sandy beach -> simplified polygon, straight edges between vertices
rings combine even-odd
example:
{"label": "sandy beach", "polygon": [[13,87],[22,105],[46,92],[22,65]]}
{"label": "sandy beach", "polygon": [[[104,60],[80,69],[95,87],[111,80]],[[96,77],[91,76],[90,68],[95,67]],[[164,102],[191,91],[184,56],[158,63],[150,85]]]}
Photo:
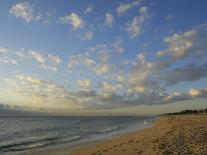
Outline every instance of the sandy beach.
{"label": "sandy beach", "polygon": [[190,115],[172,115],[160,116],[160,118],[154,122],[153,127],[145,129],[128,133],[112,139],[108,140],[101,140],[84,144],[79,146],[70,147],[66,146],[58,148],[51,147],[50,149],[36,151],[34,152],[26,153],[26,155],[135,155],[139,154],[148,155],[159,155],[184,154],[189,155],[194,154],[203,155],[207,154],[207,115],[196,115],[198,114]]}
{"label": "sandy beach", "polygon": [[148,155],[161,154],[201,154],[199,155],[207,154],[207,115],[175,115],[177,116],[171,115],[173,116],[161,116],[159,120],[155,121],[153,127],[139,131],[126,134],[118,138],[98,144],[81,148],[69,153],[69,155],[131,155],[144,154]]}

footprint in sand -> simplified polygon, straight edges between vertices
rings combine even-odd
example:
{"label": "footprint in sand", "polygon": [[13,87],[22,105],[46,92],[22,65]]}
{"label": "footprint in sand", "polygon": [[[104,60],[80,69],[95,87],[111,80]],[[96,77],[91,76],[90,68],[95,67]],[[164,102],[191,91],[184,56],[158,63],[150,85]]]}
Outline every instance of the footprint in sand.
{"label": "footprint in sand", "polygon": [[127,143],[133,143],[134,140],[132,139]]}
{"label": "footprint in sand", "polygon": [[107,152],[109,150],[106,149],[104,150],[103,151],[103,152]]}

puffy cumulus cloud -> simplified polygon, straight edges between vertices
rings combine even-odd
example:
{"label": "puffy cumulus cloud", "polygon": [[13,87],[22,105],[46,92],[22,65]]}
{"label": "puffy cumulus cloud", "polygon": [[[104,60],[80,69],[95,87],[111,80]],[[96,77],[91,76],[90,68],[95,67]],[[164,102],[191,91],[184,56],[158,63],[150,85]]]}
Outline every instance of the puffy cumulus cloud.
{"label": "puffy cumulus cloud", "polygon": [[23,48],[21,48],[16,51],[16,55],[20,58],[23,59],[27,57],[28,57],[28,55],[25,49]]}
{"label": "puffy cumulus cloud", "polygon": [[60,57],[56,55],[49,54],[48,56],[48,60],[53,63],[56,64],[60,64],[62,61]]}
{"label": "puffy cumulus cloud", "polygon": [[120,4],[117,8],[116,10],[118,15],[122,15],[134,7],[139,5],[140,3],[141,2],[136,0],[130,3]]}
{"label": "puffy cumulus cloud", "polygon": [[19,63],[17,61],[12,58],[8,57],[1,57],[0,60],[0,62],[7,64],[12,64],[17,65]]}
{"label": "puffy cumulus cloud", "polygon": [[202,25],[197,26],[188,31],[181,33],[176,33],[172,36],[165,38],[164,41],[169,47],[167,49],[163,50],[157,52],[157,56],[160,57],[169,57],[174,60],[177,60],[182,59],[188,56],[197,55],[201,55],[206,53],[207,45],[206,46],[207,36],[207,26],[206,24],[202,24]]}
{"label": "puffy cumulus cloud", "polygon": [[59,18],[60,23],[64,24],[68,24],[68,23],[72,25],[73,29],[83,28],[84,27],[84,23],[82,19],[81,20],[81,16],[80,18],[76,13],[71,13],[70,15],[62,17]]}
{"label": "puffy cumulus cloud", "polygon": [[142,6],[140,9],[140,14],[139,16],[135,16],[131,22],[127,23],[127,29],[126,29],[129,34],[129,35],[131,39],[134,38],[138,37],[142,32],[143,31],[142,29],[143,25],[148,17],[149,17],[148,8],[146,6]]}
{"label": "puffy cumulus cloud", "polygon": [[100,63],[102,64],[97,64],[93,70],[97,75],[109,74],[110,73],[114,70],[114,66],[110,64],[106,63]]}
{"label": "puffy cumulus cloud", "polygon": [[8,52],[8,49],[1,47],[0,48],[0,53],[4,53],[4,54]]}
{"label": "puffy cumulus cloud", "polygon": [[165,81],[167,85],[174,85],[180,82],[187,81],[194,81],[202,78],[207,77],[207,63],[204,63],[200,65],[190,64],[185,66],[181,68],[177,68],[170,70],[168,69],[161,78],[161,79]]}
{"label": "puffy cumulus cloud", "polygon": [[95,60],[93,60],[87,52],[83,54],[73,55],[69,57],[68,66],[69,69],[73,69],[75,67],[79,65],[84,65],[84,66],[86,65],[87,67],[91,67],[95,65],[96,64]]}
{"label": "puffy cumulus cloud", "polygon": [[145,57],[143,53],[141,53],[137,55],[137,63],[136,61],[128,77],[128,82],[132,84],[133,85],[139,84],[143,83],[148,79],[152,72],[151,72],[153,68],[153,63],[149,62],[150,61],[145,61]]}
{"label": "puffy cumulus cloud", "polygon": [[82,40],[91,40],[93,37],[93,32],[89,31],[88,30],[82,38]]}
{"label": "puffy cumulus cloud", "polygon": [[21,2],[23,3],[18,3],[12,6],[12,7],[9,12],[12,15],[17,18],[19,18],[23,20],[28,23],[33,22],[31,21],[39,20],[41,18],[41,14],[34,14],[34,10],[33,5],[29,2]]}
{"label": "puffy cumulus cloud", "polygon": [[94,8],[92,4],[90,4],[86,9],[84,12],[84,14],[89,14],[93,11],[93,7]]}
{"label": "puffy cumulus cloud", "polygon": [[102,82],[100,86],[101,86],[102,90],[102,91],[106,93],[107,92],[114,92],[116,88],[115,87],[115,86],[107,82]]}
{"label": "puffy cumulus cloud", "polygon": [[106,13],[105,16],[105,25],[108,26],[112,26],[114,19],[113,15],[109,13]]}
{"label": "puffy cumulus cloud", "polygon": [[113,53],[122,53],[124,50],[124,48],[122,44],[123,44],[123,39],[121,37],[117,37],[116,39],[112,41],[105,44],[98,44],[92,47],[88,48],[88,51],[93,53],[97,53],[101,55],[102,58],[105,54],[105,56],[109,54],[112,54],[113,56]]}
{"label": "puffy cumulus cloud", "polygon": [[45,63],[46,61],[46,59],[38,52],[34,51],[30,51],[32,57],[39,63]]}
{"label": "puffy cumulus cloud", "polygon": [[83,62],[84,62],[85,65],[89,67],[96,64],[96,63],[93,59],[89,58],[85,58]]}
{"label": "puffy cumulus cloud", "polygon": [[89,90],[91,87],[91,81],[87,79],[83,79],[85,80],[78,80],[77,83],[79,85],[81,89],[85,90]]}
{"label": "puffy cumulus cloud", "polygon": [[30,50],[29,53],[32,59],[33,59],[37,62],[40,67],[40,68],[53,71],[56,72],[57,70],[58,65],[62,62],[62,60],[59,56],[50,54],[46,55],[48,56],[44,56],[39,52]]}
{"label": "puffy cumulus cloud", "polygon": [[116,41],[111,44],[111,45],[115,52],[120,53],[122,53],[124,51],[124,47],[123,49],[122,44],[123,41],[119,36]]}

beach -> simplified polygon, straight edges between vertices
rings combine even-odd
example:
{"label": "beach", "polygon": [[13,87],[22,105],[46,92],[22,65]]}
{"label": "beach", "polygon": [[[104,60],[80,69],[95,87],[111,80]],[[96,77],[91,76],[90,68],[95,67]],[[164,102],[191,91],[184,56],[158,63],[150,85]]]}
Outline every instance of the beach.
{"label": "beach", "polygon": [[160,119],[154,122],[154,126],[152,128],[148,128],[143,130],[126,134],[112,140],[107,141],[90,146],[80,148],[67,154],[70,155],[129,155],[146,154],[146,155],[163,154],[207,154],[207,115],[170,115],[168,116],[161,116]]}

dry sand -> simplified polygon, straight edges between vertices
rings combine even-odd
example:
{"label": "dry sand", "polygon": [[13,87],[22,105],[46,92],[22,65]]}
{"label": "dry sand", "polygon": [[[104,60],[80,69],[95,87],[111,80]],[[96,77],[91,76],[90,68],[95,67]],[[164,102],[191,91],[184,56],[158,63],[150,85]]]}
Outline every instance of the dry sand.
{"label": "dry sand", "polygon": [[26,153],[26,155],[136,155],[140,154],[149,155],[202,155],[207,155],[207,115],[174,115],[170,116],[161,116],[159,120],[155,121],[153,127],[138,131],[126,134],[120,137],[109,140],[102,141],[91,143],[85,145],[80,148],[73,148],[66,146],[62,148],[53,148],[45,150],[41,150],[34,152]]}
{"label": "dry sand", "polygon": [[176,116],[162,116],[159,120],[154,123],[154,127],[135,132],[130,133],[106,142],[92,146],[79,149],[72,152],[68,155],[135,155],[139,154],[152,155],[158,155],[163,154],[167,155],[174,154],[183,154],[187,155],[192,154],[203,155],[207,155],[207,115],[178,115]]}

